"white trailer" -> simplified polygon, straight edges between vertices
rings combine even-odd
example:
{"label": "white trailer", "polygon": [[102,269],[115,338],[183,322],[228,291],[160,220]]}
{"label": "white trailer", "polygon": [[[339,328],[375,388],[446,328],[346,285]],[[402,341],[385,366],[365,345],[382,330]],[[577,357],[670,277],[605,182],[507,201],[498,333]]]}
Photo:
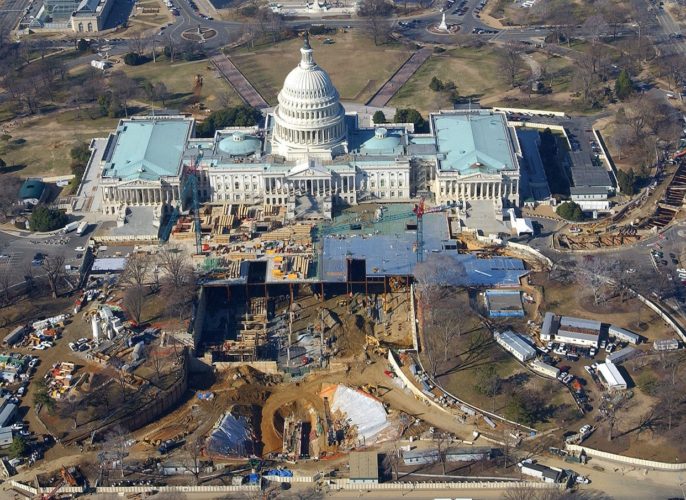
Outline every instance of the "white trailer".
{"label": "white trailer", "polygon": [[90,224],[86,221],[82,221],[78,226],[76,230],[76,232],[79,236],[80,235],[84,234],[87,229],[89,225]]}
{"label": "white trailer", "polygon": [[63,231],[64,233],[68,233],[75,230],[79,227],[79,222],[77,221],[73,221],[75,222],[68,223],[68,224],[64,226]]}

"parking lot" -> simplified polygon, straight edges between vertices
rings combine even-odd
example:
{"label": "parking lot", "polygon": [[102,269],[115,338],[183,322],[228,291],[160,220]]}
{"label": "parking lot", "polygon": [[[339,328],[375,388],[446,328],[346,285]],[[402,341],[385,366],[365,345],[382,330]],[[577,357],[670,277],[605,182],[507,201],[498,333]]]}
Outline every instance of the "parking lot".
{"label": "parking lot", "polygon": [[87,246],[95,227],[92,223],[84,235],[77,235],[75,231],[66,234],[58,234],[47,238],[19,237],[0,232],[0,272],[7,272],[9,276],[9,282],[13,285],[24,281],[26,276],[38,277],[44,274],[40,266],[32,263],[37,254],[51,257],[63,255],[65,264],[78,268],[82,260],[78,256],[83,252],[76,252],[76,248]]}

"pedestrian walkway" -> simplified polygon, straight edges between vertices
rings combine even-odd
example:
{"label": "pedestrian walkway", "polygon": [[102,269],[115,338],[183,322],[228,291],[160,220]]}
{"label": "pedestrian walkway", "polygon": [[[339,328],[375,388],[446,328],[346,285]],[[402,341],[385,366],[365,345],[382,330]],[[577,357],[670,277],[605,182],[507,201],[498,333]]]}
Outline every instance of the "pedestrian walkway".
{"label": "pedestrian walkway", "polygon": [[384,85],[367,103],[370,106],[382,108],[386,106],[387,104],[398,91],[422,65],[429,57],[432,52],[432,48],[422,48],[413,54]]}
{"label": "pedestrian walkway", "polygon": [[245,103],[257,109],[261,109],[270,107],[264,99],[251,84],[226,55],[218,55],[212,57],[210,60],[229,83],[236,91]]}

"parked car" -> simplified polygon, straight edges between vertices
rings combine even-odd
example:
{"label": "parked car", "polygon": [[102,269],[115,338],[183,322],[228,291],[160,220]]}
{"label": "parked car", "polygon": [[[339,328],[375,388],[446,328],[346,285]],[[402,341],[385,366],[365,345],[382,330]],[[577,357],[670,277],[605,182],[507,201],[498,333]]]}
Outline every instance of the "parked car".
{"label": "parked car", "polygon": [[78,252],[85,252],[85,250],[86,250],[84,246],[79,246],[75,248],[75,251]]}
{"label": "parked car", "polygon": [[563,379],[563,383],[567,384],[571,383],[574,378],[574,375],[570,374],[569,374]]}
{"label": "parked car", "polygon": [[585,425],[581,427],[579,432],[582,434],[586,434],[588,432],[592,429],[592,426],[588,424]]}

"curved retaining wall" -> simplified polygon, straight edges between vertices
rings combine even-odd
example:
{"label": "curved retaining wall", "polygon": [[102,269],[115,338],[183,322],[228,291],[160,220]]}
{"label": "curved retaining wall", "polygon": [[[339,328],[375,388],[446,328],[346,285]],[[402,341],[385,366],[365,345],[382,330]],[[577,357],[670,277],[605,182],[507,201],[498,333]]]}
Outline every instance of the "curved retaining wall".
{"label": "curved retaining wall", "polygon": [[686,463],[667,463],[641,459],[614,454],[578,445],[571,444],[567,444],[565,448],[569,451],[579,452],[584,451],[588,456],[606,459],[612,461],[634,466],[669,471],[686,471]]}

